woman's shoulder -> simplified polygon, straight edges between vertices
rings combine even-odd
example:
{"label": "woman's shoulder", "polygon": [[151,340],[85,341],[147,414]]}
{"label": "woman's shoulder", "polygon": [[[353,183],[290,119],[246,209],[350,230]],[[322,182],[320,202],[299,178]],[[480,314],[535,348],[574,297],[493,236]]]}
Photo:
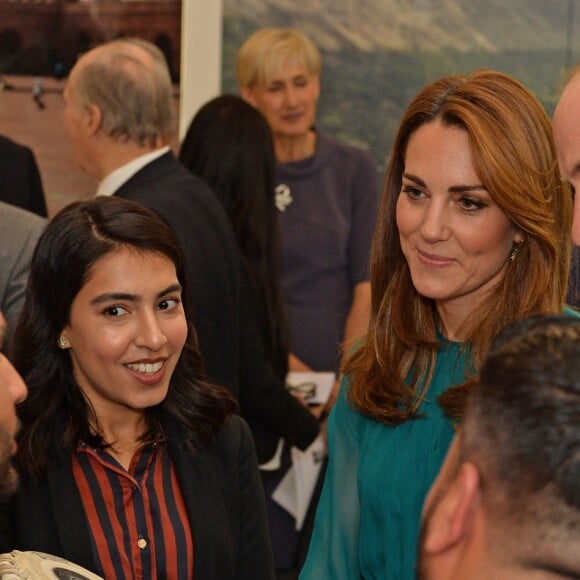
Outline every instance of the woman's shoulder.
{"label": "woman's shoulder", "polygon": [[376,167],[372,156],[369,151],[351,143],[339,140],[321,131],[320,132],[320,148],[319,153],[324,154],[325,158],[333,161],[333,166],[341,167],[344,172],[344,168],[350,168],[359,172],[365,172],[374,177],[376,173]]}
{"label": "woman's shoulder", "polygon": [[208,443],[195,449],[184,444],[185,431],[183,429],[177,430],[171,428],[166,431],[169,452],[173,460],[180,466],[187,464],[192,460],[207,465],[212,465],[220,471],[224,470],[230,473],[237,471],[240,464],[249,459],[255,458],[255,448],[251,433],[245,421],[237,415],[232,415],[227,417]]}
{"label": "woman's shoulder", "polygon": [[245,420],[237,414],[232,414],[226,418],[211,444],[210,447],[217,451],[228,453],[229,452],[238,452],[253,447],[253,441],[251,432]]}
{"label": "woman's shoulder", "polygon": [[232,437],[236,439],[240,437],[245,436],[246,432],[249,433],[249,428],[246,422],[242,417],[237,414],[232,414],[225,419],[223,424],[219,432],[220,434],[223,433],[225,437]]}

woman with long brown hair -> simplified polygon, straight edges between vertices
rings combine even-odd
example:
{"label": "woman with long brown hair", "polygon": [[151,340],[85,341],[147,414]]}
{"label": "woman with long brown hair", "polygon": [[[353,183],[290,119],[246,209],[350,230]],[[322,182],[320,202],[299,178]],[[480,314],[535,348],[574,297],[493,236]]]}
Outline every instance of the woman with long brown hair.
{"label": "woman with long brown hair", "polygon": [[0,551],[37,550],[64,557],[106,578],[130,578],[268,580],[274,577],[264,501],[251,434],[245,422],[236,415],[236,403],[226,390],[206,381],[188,303],[187,278],[182,250],[170,227],[142,205],[115,197],[101,196],[90,201],[73,203],[54,216],[40,239],[33,257],[23,313],[16,330],[14,360],[30,391],[27,399],[18,406],[21,425],[16,462],[22,484],[11,502],[0,508]]}
{"label": "woman with long brown hair", "polygon": [[411,102],[401,121],[387,170],[371,255],[372,312],[368,333],[347,363],[341,392],[328,424],[329,464],[310,550],[300,579],[376,578],[413,579],[422,502],[441,464],[461,416],[466,394],[476,378],[479,365],[495,334],[509,322],[536,313],[560,313],[564,307],[570,255],[571,194],[560,181],[548,117],[535,97],[515,79],[495,71],[478,71],[466,76],[445,77],[426,87]]}

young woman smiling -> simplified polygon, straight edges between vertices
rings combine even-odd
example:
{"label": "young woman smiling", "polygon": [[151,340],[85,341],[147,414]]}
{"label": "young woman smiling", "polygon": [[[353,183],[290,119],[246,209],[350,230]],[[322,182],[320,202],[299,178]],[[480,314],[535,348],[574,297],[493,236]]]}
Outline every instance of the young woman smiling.
{"label": "young woman smiling", "polygon": [[18,442],[17,462],[22,484],[13,501],[0,512],[0,550],[37,550],[64,557],[108,579],[159,578],[175,579],[208,578],[249,579],[274,577],[268,537],[264,501],[251,434],[243,421],[233,414],[237,406],[224,389],[205,383],[193,328],[189,324],[185,272],[180,248],[170,229],[156,216],[138,204],[113,197],[99,197],[92,201],[72,204],[53,218],[39,242],[32,263],[24,310],[17,329],[15,364],[29,386],[29,398],[18,408],[23,427]]}

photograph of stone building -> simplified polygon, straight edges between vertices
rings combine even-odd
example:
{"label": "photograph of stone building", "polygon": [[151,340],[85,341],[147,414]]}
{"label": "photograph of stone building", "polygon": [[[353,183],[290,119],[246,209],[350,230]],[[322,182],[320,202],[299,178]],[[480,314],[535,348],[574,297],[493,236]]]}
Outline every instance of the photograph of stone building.
{"label": "photograph of stone building", "polygon": [[37,75],[61,77],[65,76],[79,54],[98,44],[118,37],[135,36],[154,42],[165,54],[175,81],[179,77],[181,0],[0,0],[0,74],[10,74]]}

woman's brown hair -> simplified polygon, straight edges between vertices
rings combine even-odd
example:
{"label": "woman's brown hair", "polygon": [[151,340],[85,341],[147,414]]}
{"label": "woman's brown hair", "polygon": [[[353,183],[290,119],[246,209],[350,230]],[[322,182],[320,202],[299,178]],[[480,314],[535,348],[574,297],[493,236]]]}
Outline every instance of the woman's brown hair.
{"label": "woman's brown hair", "polygon": [[[477,305],[462,330],[464,348],[472,358],[475,372],[494,337],[508,322],[533,314],[561,312],[564,302],[569,271],[572,204],[570,192],[560,179],[549,119],[538,100],[517,80],[496,71],[482,70],[466,76],[445,77],[424,88],[411,102],[400,123],[387,169],[371,252],[372,309],[369,330],[360,347],[347,362],[344,369],[352,378],[348,400],[362,413],[387,424],[398,424],[414,417],[428,388],[439,344],[437,337],[438,317],[435,302],[419,294],[413,286],[408,266],[401,249],[394,211],[401,188],[407,145],[412,134],[422,125],[439,119],[445,126],[463,128],[469,135],[476,172],[487,191],[524,237],[515,259],[509,262],[504,278],[487,298]],[[467,391],[476,377],[472,375],[461,385],[450,385],[438,400],[449,416],[460,419]]]}

